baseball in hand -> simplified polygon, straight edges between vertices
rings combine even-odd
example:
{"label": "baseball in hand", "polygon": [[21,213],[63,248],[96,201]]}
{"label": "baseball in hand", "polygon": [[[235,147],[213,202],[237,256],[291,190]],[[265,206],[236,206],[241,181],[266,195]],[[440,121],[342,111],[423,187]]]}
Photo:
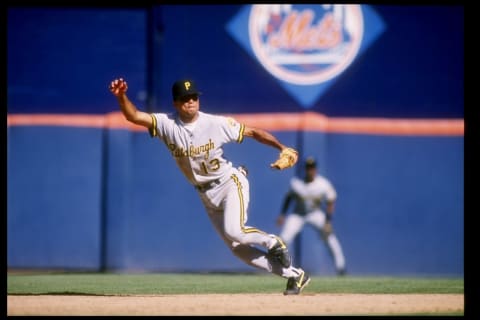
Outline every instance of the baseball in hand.
{"label": "baseball in hand", "polygon": [[114,95],[118,95],[127,91],[128,87],[127,82],[122,78],[118,78],[120,79],[116,79],[111,82],[109,89]]}

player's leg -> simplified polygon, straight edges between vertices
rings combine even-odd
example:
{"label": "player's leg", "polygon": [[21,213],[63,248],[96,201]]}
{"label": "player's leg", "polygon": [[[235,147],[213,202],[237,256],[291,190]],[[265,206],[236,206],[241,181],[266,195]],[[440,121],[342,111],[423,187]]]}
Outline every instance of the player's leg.
{"label": "player's leg", "polygon": [[286,268],[272,255],[253,246],[245,244],[241,244],[229,238],[226,234],[224,228],[224,219],[223,208],[214,205],[205,197],[201,197],[202,201],[203,202],[210,220],[215,229],[222,239],[230,249],[232,253],[247,264],[252,266],[280,276],[286,278],[297,277],[301,274],[302,270],[293,266]]}
{"label": "player's leg", "polygon": [[281,264],[277,258],[254,247],[230,242],[230,245],[234,254],[248,264],[288,279],[286,288],[283,295],[295,295],[300,293],[309,283],[311,279],[302,268],[297,268],[292,265],[286,268]]}
{"label": "player's leg", "polygon": [[330,251],[332,256],[333,256],[337,274],[342,275],[344,275],[346,271],[346,267],[345,258],[343,252],[342,247],[339,242],[337,236],[333,233],[332,233],[327,236],[325,240]]}
{"label": "player's leg", "polygon": [[333,231],[327,233],[323,228],[326,221],[326,217],[323,211],[318,210],[307,214],[306,219],[307,223],[309,223],[317,229],[321,238],[326,244],[330,254],[332,255],[337,273],[341,275],[345,273],[346,267],[345,257],[343,252],[342,247],[336,235]]}
{"label": "player's leg", "polygon": [[246,224],[248,219],[249,193],[249,182],[243,174],[232,174],[231,179],[223,187],[228,189],[224,191],[226,196],[223,202],[224,230],[225,235],[230,239],[241,244],[250,245],[255,245],[270,249],[280,244],[280,245],[284,246],[283,242],[279,237],[265,232],[255,227],[249,226]]}
{"label": "player's leg", "polygon": [[[276,235],[268,234],[263,231],[253,227],[246,226],[249,200],[249,185],[247,180],[244,175],[235,170],[238,174],[234,173],[229,181],[217,191],[226,195],[224,199],[218,207],[211,203],[209,198],[204,194],[200,194],[203,202],[211,220],[217,231],[235,255],[245,262],[250,265],[288,279],[284,295],[295,294],[299,294],[310,281],[310,277],[301,269],[293,266],[286,246],[282,240]],[[269,252],[265,252],[254,246],[260,246],[266,248]]]}
{"label": "player's leg", "polygon": [[305,222],[304,217],[301,216],[295,213],[289,213],[286,218],[280,234],[280,238],[283,239],[287,246],[291,244],[296,235],[300,232],[303,227]]}

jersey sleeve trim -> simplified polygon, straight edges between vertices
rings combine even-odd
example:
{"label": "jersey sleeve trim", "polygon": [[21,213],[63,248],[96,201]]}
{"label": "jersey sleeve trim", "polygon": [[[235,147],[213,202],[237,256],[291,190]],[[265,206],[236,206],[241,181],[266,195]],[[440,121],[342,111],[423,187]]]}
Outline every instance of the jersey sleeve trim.
{"label": "jersey sleeve trim", "polygon": [[158,135],[157,128],[157,121],[156,117],[152,114],[150,114],[150,115],[152,119],[152,125],[148,130],[151,137],[154,137]]}
{"label": "jersey sleeve trim", "polygon": [[244,135],[245,125],[243,124],[240,125],[239,135],[237,139],[237,142],[240,143],[243,141]]}

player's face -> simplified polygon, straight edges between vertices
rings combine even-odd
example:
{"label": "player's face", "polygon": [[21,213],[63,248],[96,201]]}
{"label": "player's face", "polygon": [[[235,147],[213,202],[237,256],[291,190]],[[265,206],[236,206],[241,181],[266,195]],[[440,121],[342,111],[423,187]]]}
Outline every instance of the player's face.
{"label": "player's face", "polygon": [[188,122],[194,121],[198,117],[199,105],[200,105],[199,100],[199,95],[188,95],[178,99],[174,101],[174,105],[179,113],[181,121]]}
{"label": "player's face", "polygon": [[312,182],[316,174],[316,168],[313,167],[309,167],[305,169],[306,177],[306,181],[310,182],[311,180]]}

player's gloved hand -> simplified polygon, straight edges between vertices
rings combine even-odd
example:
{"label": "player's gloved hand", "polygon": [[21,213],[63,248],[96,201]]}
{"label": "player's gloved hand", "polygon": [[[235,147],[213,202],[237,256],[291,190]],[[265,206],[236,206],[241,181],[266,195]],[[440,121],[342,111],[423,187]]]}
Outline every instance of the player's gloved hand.
{"label": "player's gloved hand", "polygon": [[291,148],[285,148],[280,152],[279,157],[275,162],[271,164],[271,167],[276,169],[281,170],[288,168],[289,168],[295,165],[298,159],[298,153],[295,149]]}

